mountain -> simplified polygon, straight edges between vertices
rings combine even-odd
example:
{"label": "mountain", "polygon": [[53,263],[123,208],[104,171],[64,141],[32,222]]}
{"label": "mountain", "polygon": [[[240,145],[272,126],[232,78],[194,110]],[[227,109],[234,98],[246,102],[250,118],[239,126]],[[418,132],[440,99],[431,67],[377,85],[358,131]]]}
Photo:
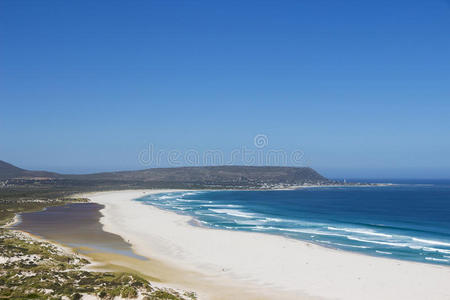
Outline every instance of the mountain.
{"label": "mountain", "polygon": [[73,179],[80,178],[87,180],[132,181],[155,182],[197,183],[218,184],[250,184],[254,183],[283,184],[297,184],[308,183],[327,182],[328,180],[311,168],[303,167],[284,167],[262,166],[205,166],[203,167],[157,168],[135,171],[112,172],[83,175],[73,175],[69,177]]}
{"label": "mountain", "polygon": [[310,183],[329,183],[330,181],[312,169],[307,167],[285,167],[263,166],[215,166],[193,167],[157,168],[133,171],[108,172],[100,173],[77,175],[60,174],[56,173],[41,171],[31,171],[22,169],[0,160],[0,179],[19,178],[23,179],[41,177],[50,178],[61,181],[91,184],[95,182],[107,182],[111,184],[128,183],[138,183],[149,185],[165,186],[175,184],[186,186],[193,186],[197,185],[206,186],[255,186],[285,184],[292,185]]}
{"label": "mountain", "polygon": [[6,162],[0,160],[0,179],[21,178],[43,178],[41,177],[50,178],[59,178],[60,176],[59,174],[45,171],[32,171],[19,168],[13,165]]}

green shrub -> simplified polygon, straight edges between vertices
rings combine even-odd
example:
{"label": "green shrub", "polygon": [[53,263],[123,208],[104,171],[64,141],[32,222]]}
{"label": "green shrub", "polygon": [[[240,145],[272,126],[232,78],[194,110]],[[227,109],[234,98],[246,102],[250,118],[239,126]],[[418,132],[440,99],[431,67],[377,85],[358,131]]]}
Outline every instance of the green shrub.
{"label": "green shrub", "polygon": [[129,286],[130,287],[127,287],[123,288],[121,293],[121,297],[126,298],[136,298],[138,295],[137,291],[133,288]]}
{"label": "green shrub", "polygon": [[76,293],[72,295],[71,299],[74,300],[78,300],[82,299],[82,295],[78,293]]}

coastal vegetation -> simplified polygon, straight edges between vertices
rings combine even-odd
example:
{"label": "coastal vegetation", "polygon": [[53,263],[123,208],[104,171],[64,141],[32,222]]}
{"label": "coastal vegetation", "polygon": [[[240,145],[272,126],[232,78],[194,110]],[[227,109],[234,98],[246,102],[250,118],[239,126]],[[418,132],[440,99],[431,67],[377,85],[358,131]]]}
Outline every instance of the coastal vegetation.
{"label": "coastal vegetation", "polygon": [[82,299],[84,295],[96,296],[101,299],[113,299],[113,297],[151,299],[170,299],[177,300],[196,299],[195,294],[190,292],[181,292],[170,289],[155,288],[150,282],[136,274],[120,272],[96,272],[85,270],[90,262],[84,258],[76,254],[69,253],[61,248],[47,242],[39,241],[19,232],[2,227],[0,231],[0,298],[11,299],[25,299],[29,298],[40,299]]}

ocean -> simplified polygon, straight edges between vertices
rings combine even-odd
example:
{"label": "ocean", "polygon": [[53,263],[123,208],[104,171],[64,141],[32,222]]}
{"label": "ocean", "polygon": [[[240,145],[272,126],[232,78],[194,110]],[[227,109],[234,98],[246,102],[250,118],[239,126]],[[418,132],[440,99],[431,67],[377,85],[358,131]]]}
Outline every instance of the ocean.
{"label": "ocean", "polygon": [[287,191],[216,191],[176,192],[150,195],[136,200],[164,209],[192,216],[204,226],[212,228],[275,234],[295,239],[312,242],[327,247],[357,252],[362,254],[429,263],[450,265],[450,181],[429,181],[424,183],[403,183],[390,186],[358,187],[331,187],[309,188]]}

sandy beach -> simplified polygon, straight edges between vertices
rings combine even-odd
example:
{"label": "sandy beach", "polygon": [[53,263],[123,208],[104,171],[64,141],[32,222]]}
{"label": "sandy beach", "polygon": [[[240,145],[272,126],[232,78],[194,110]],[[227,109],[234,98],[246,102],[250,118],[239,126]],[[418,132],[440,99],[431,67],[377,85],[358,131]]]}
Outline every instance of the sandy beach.
{"label": "sandy beach", "polygon": [[85,195],[92,201],[103,205],[101,222],[105,231],[117,234],[131,244],[135,253],[150,258],[149,263],[117,260],[115,263],[151,276],[157,275],[162,281],[175,287],[198,291],[200,298],[211,299],[418,299],[450,299],[450,268],[443,266],[380,258],[325,248],[317,245],[274,235],[210,229],[191,225],[192,218],[159,209],[133,200],[151,193],[169,192],[169,190],[132,190],[127,191],[103,192]]}

